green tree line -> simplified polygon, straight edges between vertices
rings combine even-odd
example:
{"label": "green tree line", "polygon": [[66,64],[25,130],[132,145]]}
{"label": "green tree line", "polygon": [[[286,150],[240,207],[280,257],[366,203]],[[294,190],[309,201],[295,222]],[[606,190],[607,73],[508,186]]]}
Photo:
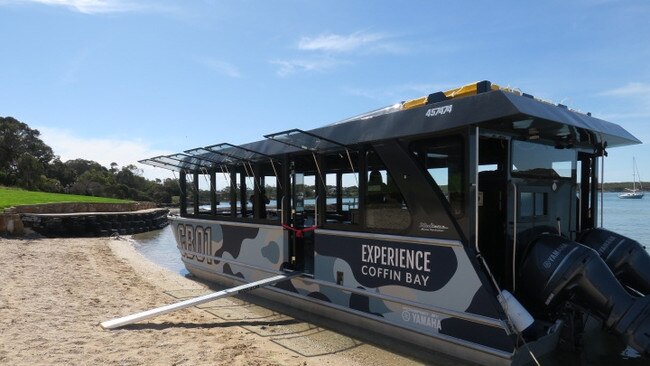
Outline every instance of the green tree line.
{"label": "green tree line", "polygon": [[[603,190],[606,192],[620,192],[632,188],[633,184],[632,182],[617,182],[615,183],[604,183],[603,186]],[[650,187],[650,182],[643,182],[640,184],[644,187]],[[639,183],[637,181],[636,185],[636,189],[640,189]]]}
{"label": "green tree line", "polygon": [[154,202],[167,204],[172,202],[172,196],[180,196],[180,189],[177,181],[173,179],[151,181],[143,177],[141,170],[132,164],[120,168],[116,162],[108,168],[94,161],[81,159],[62,161],[56,156],[51,148],[40,139],[40,132],[11,117],[0,117],[0,185],[15,186],[30,190],[60,193],[67,193]]}

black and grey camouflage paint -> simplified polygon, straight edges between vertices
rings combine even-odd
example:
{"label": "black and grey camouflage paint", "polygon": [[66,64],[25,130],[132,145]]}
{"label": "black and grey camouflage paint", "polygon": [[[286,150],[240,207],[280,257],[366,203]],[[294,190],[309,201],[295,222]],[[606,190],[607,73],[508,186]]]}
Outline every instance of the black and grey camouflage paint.
{"label": "black and grey camouflage paint", "polygon": [[[341,307],[373,317],[382,322],[434,336],[441,335],[507,352],[513,352],[515,344],[497,310],[491,293],[485,289],[464,248],[460,242],[420,238],[409,238],[325,230],[315,230],[315,254],[313,279],[301,277],[275,285],[280,289]],[[266,278],[280,271],[284,262],[288,262],[289,233],[279,226],[180,218],[171,221],[179,249],[185,263],[190,263],[188,271],[195,267],[212,274],[234,276],[249,282]]]}

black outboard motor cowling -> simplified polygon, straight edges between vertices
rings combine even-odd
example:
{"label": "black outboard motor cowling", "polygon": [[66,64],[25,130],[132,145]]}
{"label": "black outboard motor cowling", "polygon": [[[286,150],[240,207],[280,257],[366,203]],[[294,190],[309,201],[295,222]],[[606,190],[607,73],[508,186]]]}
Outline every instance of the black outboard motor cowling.
{"label": "black outboard motor cowling", "polygon": [[585,310],[603,321],[606,328],[624,337],[627,344],[646,356],[650,356],[650,297],[633,297],[621,285],[596,251],[592,249],[557,235],[551,234],[543,234],[532,241],[520,268],[520,283],[518,294],[522,301],[537,315],[544,314],[555,315],[554,312],[559,312],[565,302],[569,302]]}
{"label": "black outboard motor cowling", "polygon": [[650,295],[650,256],[643,246],[636,241],[619,234],[603,229],[598,228],[584,231],[578,239],[578,242],[596,250],[601,257],[621,283],[645,295]]}

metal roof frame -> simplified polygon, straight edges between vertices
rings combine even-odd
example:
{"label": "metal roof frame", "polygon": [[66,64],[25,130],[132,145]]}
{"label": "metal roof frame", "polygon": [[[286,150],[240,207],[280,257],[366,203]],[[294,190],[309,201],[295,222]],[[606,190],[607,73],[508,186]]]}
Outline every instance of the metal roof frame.
{"label": "metal roof frame", "polygon": [[179,171],[183,170],[182,168],[176,165],[169,164],[156,161],[157,160],[148,159],[144,159],[137,162],[151,166],[161,168],[175,171]]}
{"label": "metal roof frame", "polygon": [[271,156],[257,151],[228,143],[219,143],[202,148],[213,153],[229,157],[237,160],[251,162],[255,162],[260,161],[266,159],[273,159]]}
{"label": "metal roof frame", "polygon": [[[338,148],[349,149],[349,147],[341,143],[310,132],[295,128],[292,129],[275,133],[264,135],[265,138],[307,151],[320,153],[335,150],[331,148],[318,149],[318,145],[324,142]],[[314,142],[316,146],[308,146],[301,142],[295,142],[299,139],[291,139],[292,136],[308,136],[313,141],[305,141],[307,142]],[[278,136],[286,136],[286,139],[279,139]]]}
{"label": "metal roof frame", "polygon": [[[210,169],[214,168],[214,164],[208,160],[182,153],[178,153],[176,154],[168,155],[167,158],[178,160],[184,163],[188,163],[193,164],[206,169]],[[207,162],[207,166],[205,163],[202,162]],[[188,161],[185,159],[191,159]]]}
{"label": "metal roof frame", "polygon": [[194,164],[190,162],[184,161],[166,156],[162,155],[155,157],[151,158],[150,160],[176,167],[182,170],[188,171],[200,171],[207,168],[200,165]]}

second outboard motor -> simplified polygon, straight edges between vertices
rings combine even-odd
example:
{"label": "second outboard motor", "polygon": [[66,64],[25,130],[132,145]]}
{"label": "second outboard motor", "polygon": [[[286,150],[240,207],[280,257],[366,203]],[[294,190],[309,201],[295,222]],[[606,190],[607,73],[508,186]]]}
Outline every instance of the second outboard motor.
{"label": "second outboard motor", "polygon": [[598,253],[621,283],[634,289],[645,295],[650,294],[650,256],[643,246],[636,241],[619,234],[603,229],[598,228],[586,231],[581,234],[577,241],[593,249]]}
{"label": "second outboard motor", "polygon": [[520,267],[520,285],[518,292],[522,300],[526,302],[527,307],[539,315],[544,314],[554,315],[561,310],[563,304],[569,302],[585,310],[595,317],[603,321],[606,328],[622,336],[628,345],[646,356],[650,356],[650,296],[642,297],[631,296],[621,285],[596,251],[592,249],[557,235],[551,234],[542,234],[532,241]]}

